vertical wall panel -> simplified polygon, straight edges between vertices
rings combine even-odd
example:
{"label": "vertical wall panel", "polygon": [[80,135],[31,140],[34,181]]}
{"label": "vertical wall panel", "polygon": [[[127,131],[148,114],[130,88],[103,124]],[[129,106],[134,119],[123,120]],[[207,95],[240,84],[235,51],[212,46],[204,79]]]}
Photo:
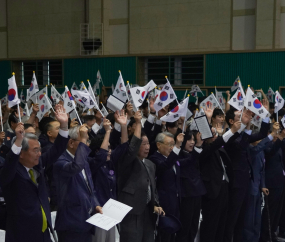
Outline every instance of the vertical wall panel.
{"label": "vertical wall panel", "polygon": [[263,53],[250,53],[228,54],[212,54],[206,55],[206,86],[231,86],[238,75],[239,76],[244,87],[249,84],[255,88],[262,88],[266,93],[269,86],[276,90],[281,86],[285,86],[285,52],[265,52]]}
{"label": "vertical wall panel", "polygon": [[8,78],[10,78],[12,73],[11,72],[11,62],[9,61],[0,61],[0,98],[4,97],[8,91]]}

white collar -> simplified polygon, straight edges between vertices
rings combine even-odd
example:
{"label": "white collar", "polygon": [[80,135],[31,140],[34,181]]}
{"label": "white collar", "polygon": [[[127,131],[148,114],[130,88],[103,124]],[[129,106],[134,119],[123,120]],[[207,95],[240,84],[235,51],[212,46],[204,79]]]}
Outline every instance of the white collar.
{"label": "white collar", "polygon": [[66,149],[67,152],[74,160],[75,156],[74,155],[70,153],[71,152]]}
{"label": "white collar", "polygon": [[[160,154],[161,154],[158,150],[156,151]],[[167,157],[163,155],[166,159]]]}

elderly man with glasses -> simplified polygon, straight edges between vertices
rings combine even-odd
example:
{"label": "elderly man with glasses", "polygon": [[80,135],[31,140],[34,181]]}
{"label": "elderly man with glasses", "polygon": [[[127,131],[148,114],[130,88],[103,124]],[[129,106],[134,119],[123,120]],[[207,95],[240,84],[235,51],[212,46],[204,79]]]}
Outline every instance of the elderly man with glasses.
{"label": "elderly man with glasses", "polygon": [[[159,198],[160,204],[163,208],[166,214],[174,215],[177,218],[179,218],[179,207],[181,195],[180,184],[180,169],[179,154],[181,145],[184,139],[184,134],[180,133],[177,137],[175,142],[173,134],[165,132],[158,134],[155,141],[158,149],[154,154],[148,158],[156,165],[157,187]],[[175,240],[174,235],[167,234],[161,230],[159,236],[162,242],[171,242]]]}
{"label": "elderly man with glasses", "polygon": [[54,146],[41,157],[41,148],[36,135],[32,134],[25,134],[23,123],[18,123],[15,129],[16,138],[15,142],[6,157],[5,162],[0,172],[0,184],[3,192],[7,207],[6,242],[33,241],[51,242],[50,235],[48,228],[52,231],[52,225],[48,197],[44,174],[44,169],[52,165],[65,150],[68,140],[68,117],[61,105],[55,107],[56,110],[55,115],[60,124],[60,130]]}

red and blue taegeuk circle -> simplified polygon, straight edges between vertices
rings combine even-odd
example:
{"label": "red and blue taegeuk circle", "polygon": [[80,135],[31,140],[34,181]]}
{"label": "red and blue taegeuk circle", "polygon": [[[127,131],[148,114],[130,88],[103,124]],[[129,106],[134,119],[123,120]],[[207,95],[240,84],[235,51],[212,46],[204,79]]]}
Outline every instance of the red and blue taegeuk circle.
{"label": "red and blue taegeuk circle", "polygon": [[39,97],[40,101],[44,96],[44,94],[41,94]]}
{"label": "red and blue taegeuk circle", "polygon": [[29,89],[29,91],[32,91],[34,87],[32,82]]}
{"label": "red and blue taegeuk circle", "polygon": [[39,108],[41,108],[41,112],[44,112],[45,108],[44,105],[40,105],[42,106]]}
{"label": "red and blue taegeuk circle", "polygon": [[236,82],[235,81],[234,86],[237,86],[238,84],[238,82]]}
{"label": "red and blue taegeuk circle", "polygon": [[243,97],[240,91],[239,93],[238,91],[237,98],[240,102],[241,101]]}
{"label": "red and blue taegeuk circle", "polygon": [[168,95],[167,92],[163,91],[162,91],[160,95],[160,100],[162,101],[166,101],[168,99]]}
{"label": "red and blue taegeuk circle", "polygon": [[208,106],[209,108],[212,103],[209,101],[207,101],[206,104],[207,108]]}
{"label": "red and blue taegeuk circle", "polygon": [[141,94],[141,97],[144,98],[145,96],[145,92],[144,90]]}
{"label": "red and blue taegeuk circle", "polygon": [[253,102],[253,106],[257,109],[261,108],[262,106],[261,102],[257,99]]}
{"label": "red and blue taegeuk circle", "polygon": [[9,89],[8,92],[8,100],[10,101],[14,100],[15,96],[16,96],[16,92],[15,89]]}
{"label": "red and blue taegeuk circle", "polygon": [[176,106],[175,108],[171,110],[172,113],[176,113],[179,109],[179,106]]}

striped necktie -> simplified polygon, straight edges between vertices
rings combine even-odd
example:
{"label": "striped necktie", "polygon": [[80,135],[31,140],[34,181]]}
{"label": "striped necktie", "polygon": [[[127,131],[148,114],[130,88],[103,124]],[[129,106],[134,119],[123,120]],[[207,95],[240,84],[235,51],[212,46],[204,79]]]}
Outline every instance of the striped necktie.
{"label": "striped necktie", "polygon": [[[47,220],[46,215],[42,206],[41,207],[41,208],[43,220],[42,232],[46,232],[45,231],[47,228]],[[31,179],[33,182],[33,183],[37,184],[36,179],[35,181],[34,173],[32,169],[30,169],[29,172]]]}

